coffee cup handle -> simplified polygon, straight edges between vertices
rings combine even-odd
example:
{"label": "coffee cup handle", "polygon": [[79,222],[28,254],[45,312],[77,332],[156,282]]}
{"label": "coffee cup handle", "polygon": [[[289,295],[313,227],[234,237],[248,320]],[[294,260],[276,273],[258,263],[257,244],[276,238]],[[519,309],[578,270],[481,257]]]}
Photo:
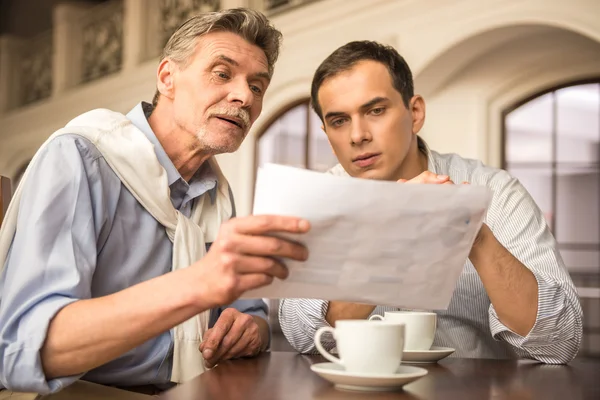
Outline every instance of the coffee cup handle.
{"label": "coffee cup handle", "polygon": [[317,349],[326,359],[336,364],[343,365],[340,359],[332,355],[327,351],[324,348],[321,343],[321,337],[323,333],[330,332],[333,336],[335,329],[331,327],[322,327],[317,330],[314,340]]}
{"label": "coffee cup handle", "polygon": [[384,317],[380,315],[376,314],[374,315],[373,315],[368,319],[371,320],[384,320]]}

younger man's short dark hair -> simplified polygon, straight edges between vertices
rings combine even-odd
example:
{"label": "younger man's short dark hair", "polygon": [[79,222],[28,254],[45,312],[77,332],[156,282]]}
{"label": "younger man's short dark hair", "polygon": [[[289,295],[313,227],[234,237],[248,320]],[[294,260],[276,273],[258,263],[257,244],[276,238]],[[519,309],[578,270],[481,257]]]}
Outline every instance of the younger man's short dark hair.
{"label": "younger man's short dark hair", "polygon": [[312,106],[323,122],[322,110],[318,100],[318,92],[325,80],[334,76],[341,72],[349,70],[356,64],[361,61],[368,60],[379,62],[386,66],[392,79],[393,85],[397,91],[401,94],[405,106],[408,107],[411,99],[414,95],[414,89],[412,73],[409,66],[404,59],[393,47],[384,45],[373,41],[353,41],[339,48],[323,61],[316,71],[314,75],[311,87],[311,100]]}

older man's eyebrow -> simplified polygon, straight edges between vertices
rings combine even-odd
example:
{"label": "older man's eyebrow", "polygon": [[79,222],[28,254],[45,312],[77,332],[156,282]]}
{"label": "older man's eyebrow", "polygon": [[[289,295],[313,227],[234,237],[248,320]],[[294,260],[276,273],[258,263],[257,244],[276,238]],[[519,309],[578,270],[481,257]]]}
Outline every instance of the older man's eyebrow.
{"label": "older man's eyebrow", "polygon": [[[231,58],[224,55],[219,55],[217,58],[222,61],[238,68],[240,64],[235,60]],[[271,79],[271,75],[268,72],[264,71],[265,72],[260,72],[253,75],[253,78],[258,79],[264,79],[268,81],[268,83]]]}
{"label": "older man's eyebrow", "polygon": [[231,58],[224,55],[220,55],[219,54],[218,59],[220,59],[220,60],[237,67],[239,64],[238,62],[232,59]]}
{"label": "older man's eyebrow", "polygon": [[264,79],[268,81],[266,82],[270,82],[271,78],[271,75],[267,72],[260,72],[252,76],[259,79]]}

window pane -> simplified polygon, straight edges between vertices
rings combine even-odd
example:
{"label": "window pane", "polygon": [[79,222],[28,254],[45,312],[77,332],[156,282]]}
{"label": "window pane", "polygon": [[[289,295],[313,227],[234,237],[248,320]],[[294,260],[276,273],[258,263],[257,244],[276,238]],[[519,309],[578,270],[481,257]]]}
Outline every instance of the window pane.
{"label": "window pane", "polygon": [[551,93],[539,97],[525,104],[508,114],[505,119],[506,129],[506,135],[505,150],[506,162],[552,162],[553,101]]}
{"label": "window pane", "polygon": [[326,135],[321,128],[322,122],[314,110],[310,109],[309,113],[310,133],[311,133],[309,147],[309,168],[313,170],[322,171],[326,171],[337,164],[337,160],[330,146]]}
{"label": "window pane", "polygon": [[599,158],[600,122],[600,84],[585,84],[561,89],[556,92],[557,106],[557,162],[597,162]]}
{"label": "window pane", "polygon": [[507,168],[508,172],[520,181],[522,185],[526,188],[541,210],[549,226],[551,227],[552,213],[553,215],[552,204],[552,170],[550,165],[539,168],[516,168],[509,165]]}
{"label": "window pane", "polygon": [[271,124],[265,133],[260,137],[259,142],[258,163],[259,167],[267,163],[273,163],[305,168],[307,124],[307,117],[308,105],[304,103],[293,108],[288,111]]}
{"label": "window pane", "polygon": [[557,173],[557,183],[556,224],[555,231],[556,239],[562,243],[596,243],[600,242],[599,233],[600,214],[599,213],[600,203],[599,188],[600,176],[598,167],[588,165],[572,166],[558,166]]}
{"label": "window pane", "polygon": [[571,274],[579,274],[600,273],[600,251],[591,249],[582,250],[568,249],[561,248],[559,244],[560,253],[567,268]]}

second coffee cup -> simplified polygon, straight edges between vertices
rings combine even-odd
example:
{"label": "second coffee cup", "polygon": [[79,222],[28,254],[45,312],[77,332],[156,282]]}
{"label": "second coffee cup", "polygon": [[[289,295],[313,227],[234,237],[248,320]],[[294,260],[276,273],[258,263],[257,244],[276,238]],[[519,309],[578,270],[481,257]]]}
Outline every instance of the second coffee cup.
{"label": "second coffee cup", "polygon": [[383,316],[377,315],[370,316],[369,320],[381,320],[389,322],[402,323],[405,325],[404,350],[409,351],[415,351],[430,350],[434,340],[436,329],[437,314],[433,312],[407,311],[387,311]]}

